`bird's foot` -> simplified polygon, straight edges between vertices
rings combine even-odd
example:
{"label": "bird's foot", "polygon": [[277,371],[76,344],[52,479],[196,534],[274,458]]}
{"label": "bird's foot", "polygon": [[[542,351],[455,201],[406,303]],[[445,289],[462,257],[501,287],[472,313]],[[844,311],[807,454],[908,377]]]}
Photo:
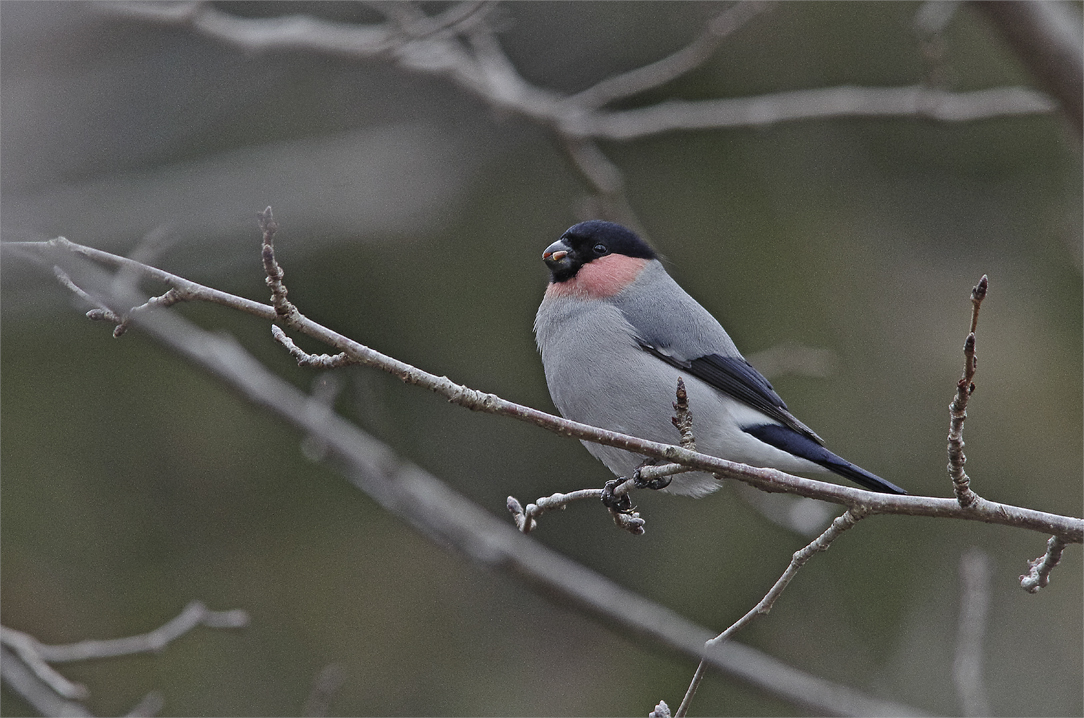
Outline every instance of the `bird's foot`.
{"label": "bird's foot", "polygon": [[642,475],[642,470],[647,467],[657,465],[661,462],[655,459],[646,459],[634,472],[632,478],[634,485],[638,488],[646,488],[654,490],[658,490],[663,489],[670,485],[672,479],[672,475],[664,476],[653,479],[645,479]]}
{"label": "bird's foot", "polygon": [[601,501],[608,509],[617,513],[627,514],[631,514],[635,509],[627,493],[615,494],[615,488],[628,480],[624,477],[620,477],[615,479],[607,481],[602,492]]}

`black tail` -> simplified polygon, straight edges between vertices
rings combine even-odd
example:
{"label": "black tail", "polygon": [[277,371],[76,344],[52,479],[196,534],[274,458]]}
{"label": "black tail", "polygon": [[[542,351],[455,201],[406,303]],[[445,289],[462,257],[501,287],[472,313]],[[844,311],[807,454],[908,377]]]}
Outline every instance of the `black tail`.
{"label": "black tail", "polygon": [[892,494],[907,495],[906,491],[891,483],[834,454],[810,438],[788,427],[777,424],[765,424],[742,428],[745,432],[774,447],[819,465],[839,475],[843,476],[872,491]]}

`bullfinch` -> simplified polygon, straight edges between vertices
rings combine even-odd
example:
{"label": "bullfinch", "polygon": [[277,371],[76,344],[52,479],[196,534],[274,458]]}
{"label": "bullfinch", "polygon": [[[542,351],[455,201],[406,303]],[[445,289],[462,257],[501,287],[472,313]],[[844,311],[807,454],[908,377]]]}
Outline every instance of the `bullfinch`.
{"label": "bullfinch", "polygon": [[[790,472],[835,472],[871,491],[905,495],[906,491],[825,449],[821,438],[790,413],[769,382],[745,360],[719,322],[668,275],[654,250],[633,231],[612,222],[593,220],[572,226],[542,254],[552,276],[533,324],[552,400],[564,418],[658,442],[675,444],[680,436],[671,421],[677,381],[682,376],[687,387],[697,451],[732,461]],[[587,450],[619,477],[632,477],[645,460],[632,452],[584,441]],[[676,474],[665,491],[699,497],[717,489],[720,483],[705,471]]]}

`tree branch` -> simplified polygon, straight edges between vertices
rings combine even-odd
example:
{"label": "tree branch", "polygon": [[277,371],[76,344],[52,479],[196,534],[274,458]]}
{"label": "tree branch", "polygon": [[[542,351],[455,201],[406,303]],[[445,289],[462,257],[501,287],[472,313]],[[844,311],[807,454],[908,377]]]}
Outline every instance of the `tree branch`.
{"label": "tree branch", "polygon": [[[709,472],[721,479],[737,479],[767,492],[795,494],[838,504],[870,514],[889,514],[961,519],[1021,528],[1058,536],[1067,543],[1084,543],[1084,520],[980,499],[965,509],[954,499],[882,494],[790,475],[777,470],[757,468],[688,450],[678,446],[649,441],[571,421],[458,384],[371,349],[299,314],[297,330],[342,352],[356,363],[377,368],[444,397],[450,402],[472,410],[504,416],[536,425],[563,436],[620,448],[651,458],[680,464],[691,469]],[[186,296],[233,307],[275,322],[278,316],[273,307],[215,290],[128,259],[72,243],[62,237],[48,242],[4,243],[2,247],[31,253],[51,265],[62,263],[65,254],[84,256],[111,266],[134,270],[184,292]]]}
{"label": "tree branch", "polygon": [[966,122],[999,117],[1049,113],[1055,109],[1055,104],[1044,95],[1025,88],[1011,87],[956,93],[916,85],[892,88],[846,86],[773,93],[754,97],[693,101],[669,100],[649,107],[598,114],[590,118],[595,123],[578,131],[599,139],[626,140],[679,130],[701,130],[746,127],[765,127],[779,123],[819,119],[853,117],[912,117],[951,122]]}
{"label": "tree branch", "polygon": [[839,87],[780,93],[760,97],[692,102],[673,101],[637,110],[606,112],[601,106],[664,85],[703,63],[719,43],[765,9],[763,3],[741,3],[711,20],[704,32],[687,47],[658,62],[607,79],[575,95],[564,95],[532,85],[520,76],[498,45],[494,30],[477,18],[461,30],[473,45],[474,54],[468,53],[448,32],[422,39],[401,32],[391,24],[365,25],[332,22],[304,16],[240,18],[203,3],[164,4],[129,2],[102,5],[114,14],[160,25],[181,26],[249,52],[302,50],[362,60],[389,58],[408,71],[444,76],[497,108],[544,123],[569,138],[626,139],[675,130],[767,125],[778,122],[844,116],[906,116],[951,121],[967,121],[994,117],[1053,112],[1057,104],[1042,94],[1020,88],[1004,88],[964,93],[937,91],[920,86],[895,88]]}
{"label": "tree branch", "polygon": [[1081,13],[1078,5],[1067,2],[999,1],[979,0],[974,3],[997,28],[1022,62],[1043,87],[1057,98],[1063,112],[1072,124],[1079,140],[1084,132],[1084,40],[1081,29]]}

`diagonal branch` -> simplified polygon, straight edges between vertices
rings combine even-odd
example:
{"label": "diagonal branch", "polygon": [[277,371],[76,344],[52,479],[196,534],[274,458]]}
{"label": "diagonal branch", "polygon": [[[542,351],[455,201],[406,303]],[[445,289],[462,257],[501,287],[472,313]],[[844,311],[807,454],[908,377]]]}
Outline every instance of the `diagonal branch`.
{"label": "diagonal branch", "polygon": [[993,2],[989,0],[981,0],[972,4],[983,12],[1000,31],[1017,56],[1045,88],[1058,98],[1064,113],[1072,124],[1079,139],[1084,129],[1084,39],[1081,28],[1081,12],[1078,4],[1067,2],[1033,2],[1018,0]]}
{"label": "diagonal branch", "polygon": [[710,58],[726,38],[741,28],[753,18],[772,7],[771,3],[753,0],[737,3],[710,20],[702,33],[687,46],[658,61],[606,79],[566,99],[569,104],[588,109],[596,109],[616,100],[631,97],[642,92],[659,87],[678,78],[700,66]]}
{"label": "diagonal branch", "polygon": [[[868,513],[953,518],[1021,528],[1056,536],[1068,543],[1084,543],[1084,520],[980,499],[966,510],[954,499],[878,494],[860,489],[794,476],[777,470],[757,468],[688,450],[678,446],[654,442],[568,420],[461,385],[384,354],[300,315],[297,330],[344,353],[356,363],[377,368],[399,378],[406,383],[427,389],[466,409],[504,416],[533,424],[562,436],[594,442],[714,474],[719,479],[736,479],[768,492],[794,494],[831,502]],[[64,255],[69,253],[90,258],[110,266],[137,270],[145,277],[152,278],[184,291],[192,298],[229,306],[272,321],[278,318],[273,307],[215,290],[123,257],[75,244],[62,237],[48,242],[25,242],[3,243],[2,247],[32,254],[50,265],[64,264]]]}
{"label": "diagonal branch", "polygon": [[720,634],[705,644],[705,657],[697,668],[690,685],[675,715],[678,718],[687,715],[688,709],[706,670],[707,656],[722,646],[737,632],[757,618],[770,612],[776,601],[804,565],[817,553],[827,551],[833,541],[847,530],[854,527],[865,515],[859,510],[849,509],[831,523],[824,532],[808,545],[793,554],[792,559],[786,570],[760,601],[750,611]]}

